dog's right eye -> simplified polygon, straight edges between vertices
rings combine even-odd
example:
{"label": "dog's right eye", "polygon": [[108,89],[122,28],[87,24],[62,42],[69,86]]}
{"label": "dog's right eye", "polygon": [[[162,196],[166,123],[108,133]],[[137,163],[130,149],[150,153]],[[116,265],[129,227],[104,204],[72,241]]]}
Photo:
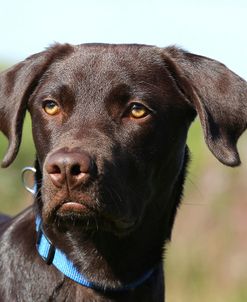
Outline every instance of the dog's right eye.
{"label": "dog's right eye", "polygon": [[44,105],[43,103],[43,108],[45,112],[49,115],[55,115],[59,113],[60,113],[61,110],[59,106],[55,101],[51,100],[45,100]]}

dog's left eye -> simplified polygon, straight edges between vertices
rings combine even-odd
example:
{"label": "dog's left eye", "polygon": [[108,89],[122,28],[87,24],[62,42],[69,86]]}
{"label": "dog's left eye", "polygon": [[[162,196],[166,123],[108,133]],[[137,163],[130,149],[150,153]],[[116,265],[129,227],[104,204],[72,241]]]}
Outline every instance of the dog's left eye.
{"label": "dog's left eye", "polygon": [[150,114],[150,110],[143,105],[139,103],[133,103],[130,108],[129,112],[129,116],[135,119],[140,119],[145,117],[149,115]]}
{"label": "dog's left eye", "polygon": [[43,103],[43,108],[45,112],[49,115],[55,115],[59,113],[60,112],[60,108],[58,104],[55,101],[51,100],[45,100],[44,105]]}

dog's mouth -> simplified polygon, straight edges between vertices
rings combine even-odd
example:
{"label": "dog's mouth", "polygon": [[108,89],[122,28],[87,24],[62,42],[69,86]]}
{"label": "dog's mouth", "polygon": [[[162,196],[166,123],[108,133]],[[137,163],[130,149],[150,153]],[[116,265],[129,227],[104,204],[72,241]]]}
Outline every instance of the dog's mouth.
{"label": "dog's mouth", "polygon": [[64,199],[66,200],[61,201],[52,209],[50,218],[55,221],[59,221],[61,223],[71,221],[75,222],[79,221],[79,222],[89,218],[89,217],[93,217],[98,215],[96,208],[95,208],[86,201],[82,200]]}
{"label": "dog's mouth", "polygon": [[71,230],[71,228],[82,230],[85,232],[90,232],[105,231],[113,233],[116,235],[121,236],[127,235],[135,229],[137,222],[133,219],[126,218],[115,215],[106,210],[107,211],[103,211],[92,207],[85,202],[81,201],[65,200],[53,210],[53,221],[58,228],[61,229]]}
{"label": "dog's mouth", "polygon": [[57,215],[61,216],[75,213],[79,214],[83,214],[81,215],[88,213],[91,209],[87,208],[89,207],[87,206],[82,203],[71,201],[65,201],[57,210]]}

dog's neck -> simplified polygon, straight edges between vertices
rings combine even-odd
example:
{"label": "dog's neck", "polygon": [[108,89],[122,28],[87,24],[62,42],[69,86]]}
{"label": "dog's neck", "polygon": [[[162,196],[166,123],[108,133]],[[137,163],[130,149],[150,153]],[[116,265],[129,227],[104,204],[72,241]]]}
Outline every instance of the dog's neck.
{"label": "dog's neck", "polygon": [[82,233],[78,230],[74,229],[72,231],[60,232],[48,232],[48,236],[57,249],[63,252],[76,266],[77,270],[83,274],[88,281],[103,288],[112,288],[121,289],[126,287],[126,285],[134,284],[147,275],[151,271],[158,269],[162,262],[164,235],[161,231],[163,225],[158,223],[153,224],[151,220],[147,227],[141,226],[134,232],[127,236],[119,237],[109,232],[99,231],[90,234],[86,233]]}

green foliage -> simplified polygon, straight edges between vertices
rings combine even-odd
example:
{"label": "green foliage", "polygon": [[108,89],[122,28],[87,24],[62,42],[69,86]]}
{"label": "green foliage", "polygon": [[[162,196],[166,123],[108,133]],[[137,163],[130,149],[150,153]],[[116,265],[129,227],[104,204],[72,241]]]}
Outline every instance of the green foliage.
{"label": "green foliage", "polygon": [[[21,169],[26,166],[32,166],[34,161],[35,156],[35,152],[33,143],[31,135],[31,121],[28,115],[24,123],[23,136],[23,140],[21,146],[20,151],[17,158],[11,166],[5,169],[0,169],[0,194],[1,192],[0,208],[2,212],[13,215],[18,213],[23,207],[27,206],[30,202],[30,197],[25,190],[22,185],[21,180]],[[0,158],[2,159],[7,149],[8,144],[6,138],[0,133]]]}

